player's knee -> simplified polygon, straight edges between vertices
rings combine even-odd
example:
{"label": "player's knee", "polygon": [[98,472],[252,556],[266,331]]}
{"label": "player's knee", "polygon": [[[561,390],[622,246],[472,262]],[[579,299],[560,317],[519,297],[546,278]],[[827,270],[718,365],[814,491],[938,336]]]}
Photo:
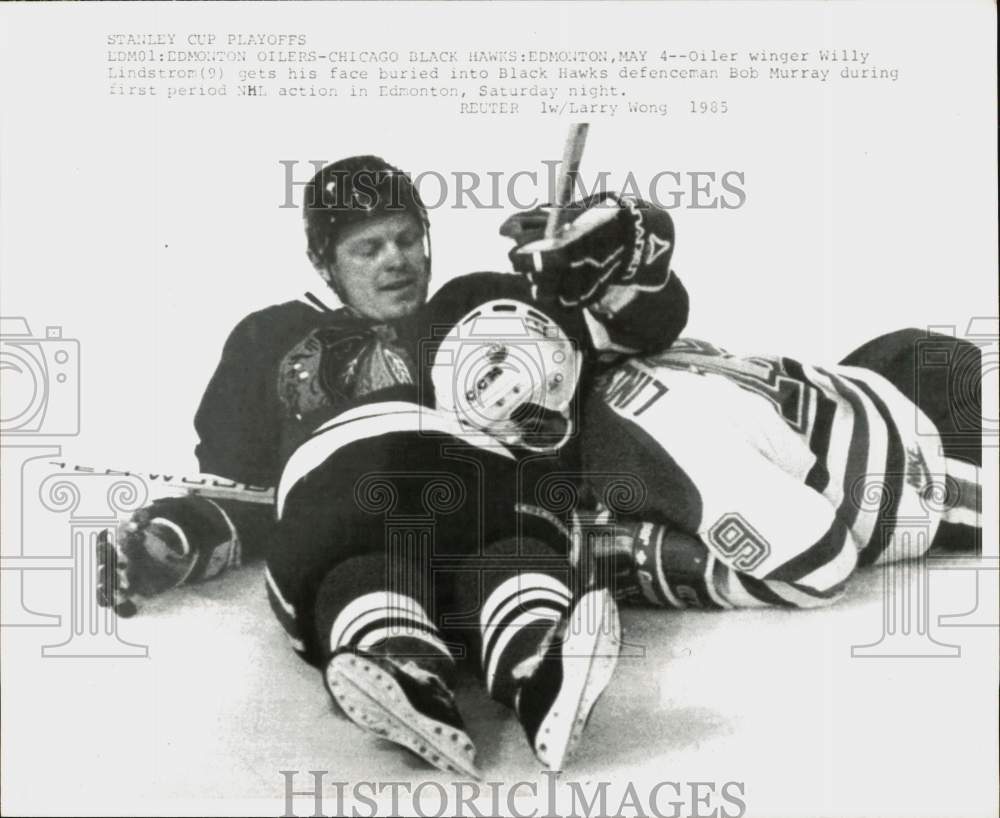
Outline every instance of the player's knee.
{"label": "player's knee", "polygon": [[914,328],[907,328],[887,333],[870,340],[847,355],[840,363],[843,365],[864,367],[885,375],[902,356],[913,355],[919,338],[927,336],[927,332]]}
{"label": "player's knee", "polygon": [[344,561],[326,573],[317,591],[316,600],[317,608],[344,604],[351,599],[370,593],[387,589],[387,561],[384,554],[373,553],[353,557]]}
{"label": "player's knee", "polygon": [[386,590],[386,560],[383,554],[366,554],[345,560],[327,572],[317,588],[313,606],[316,643],[324,654],[330,651],[330,635],[333,624],[340,613],[353,601],[367,594]]}

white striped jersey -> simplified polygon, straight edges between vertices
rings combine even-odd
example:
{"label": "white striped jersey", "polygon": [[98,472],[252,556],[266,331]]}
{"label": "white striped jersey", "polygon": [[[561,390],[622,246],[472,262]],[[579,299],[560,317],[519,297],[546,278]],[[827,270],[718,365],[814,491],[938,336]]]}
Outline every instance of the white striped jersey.
{"label": "white striped jersey", "polygon": [[868,369],[840,366],[809,366],[786,357],[737,357],[702,341],[679,339],[670,350],[657,355],[626,360],[602,375],[591,388],[583,414],[585,471],[612,477],[616,470],[640,478],[646,495],[633,517],[667,523],[701,540],[707,548],[708,582],[728,604],[820,604],[836,595],[857,565],[915,555],[928,549],[943,515],[938,499],[945,487],[946,464],[929,420],[886,379]]}

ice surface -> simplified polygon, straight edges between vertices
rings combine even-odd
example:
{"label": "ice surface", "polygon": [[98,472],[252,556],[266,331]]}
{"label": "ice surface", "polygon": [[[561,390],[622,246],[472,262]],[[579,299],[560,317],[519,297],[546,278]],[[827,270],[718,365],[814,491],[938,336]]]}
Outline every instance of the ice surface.
{"label": "ice surface", "polygon": [[[959,613],[975,606],[975,574],[970,571],[931,571],[929,586],[930,630],[938,641],[961,646],[958,658],[851,658],[851,645],[877,642],[882,632],[882,572],[875,568],[859,575],[847,598],[834,608],[816,611],[684,612],[626,610],[626,652],[645,654],[621,660],[616,676],[594,713],[583,743],[559,782],[613,782],[608,810],[615,810],[629,780],[644,794],[659,781],[743,781],[748,815],[984,815],[996,811],[997,629],[939,627],[937,614]],[[449,777],[365,734],[336,714],[317,672],[294,657],[267,605],[261,568],[255,565],[211,583],[166,595],[146,605],[138,617],[119,624],[122,638],[150,646],[148,659],[42,659],[38,646],[63,641],[67,630],[4,628],[4,734],[19,736],[15,749],[3,742],[6,814],[72,813],[281,814],[285,811],[283,770],[297,770],[296,789],[310,788],[309,770],[327,770],[326,782],[433,781],[449,784]],[[539,769],[515,719],[468,678],[460,690],[460,703],[487,780],[535,782],[544,791]],[[300,816],[313,814],[312,798],[297,795],[293,808]],[[337,807],[328,788],[323,813],[332,815]]]}

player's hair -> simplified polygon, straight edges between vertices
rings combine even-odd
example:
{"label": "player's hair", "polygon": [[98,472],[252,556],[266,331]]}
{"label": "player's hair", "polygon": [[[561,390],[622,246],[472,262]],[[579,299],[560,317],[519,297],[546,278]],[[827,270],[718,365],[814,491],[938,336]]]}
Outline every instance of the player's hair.
{"label": "player's hair", "polygon": [[324,264],[333,262],[337,243],[346,228],[373,218],[394,213],[410,213],[417,217],[427,234],[429,226],[427,210],[409,176],[378,156],[366,155],[346,158],[325,166],[309,182],[304,191],[303,211],[309,254],[313,260]]}

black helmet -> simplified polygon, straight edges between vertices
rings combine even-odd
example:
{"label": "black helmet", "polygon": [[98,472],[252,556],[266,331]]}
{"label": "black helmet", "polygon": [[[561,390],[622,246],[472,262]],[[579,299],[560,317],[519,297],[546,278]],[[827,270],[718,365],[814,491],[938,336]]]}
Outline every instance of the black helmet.
{"label": "black helmet", "polygon": [[321,264],[332,262],[337,240],[345,228],[371,218],[395,212],[411,213],[417,217],[427,233],[429,222],[426,208],[408,175],[379,157],[368,155],[347,158],[327,165],[315,175],[304,190],[303,212],[310,256]]}

